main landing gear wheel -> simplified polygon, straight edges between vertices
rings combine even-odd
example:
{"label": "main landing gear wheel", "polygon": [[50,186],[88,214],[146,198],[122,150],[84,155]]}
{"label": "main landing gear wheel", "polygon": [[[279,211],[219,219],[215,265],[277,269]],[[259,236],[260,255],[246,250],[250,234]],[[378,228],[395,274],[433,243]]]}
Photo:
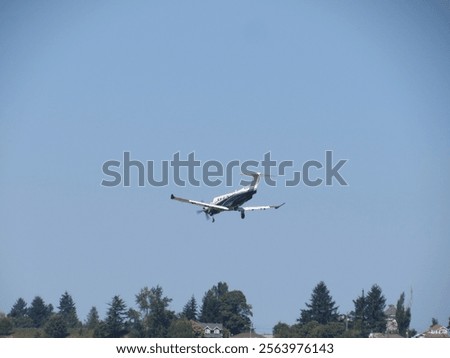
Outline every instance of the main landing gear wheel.
{"label": "main landing gear wheel", "polygon": [[245,213],[243,210],[241,213],[241,219],[244,219],[245,217]]}

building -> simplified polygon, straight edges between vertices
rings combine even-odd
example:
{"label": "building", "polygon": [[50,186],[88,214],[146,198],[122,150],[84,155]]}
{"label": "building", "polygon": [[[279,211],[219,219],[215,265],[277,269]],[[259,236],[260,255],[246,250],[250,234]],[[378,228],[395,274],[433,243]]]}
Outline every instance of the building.
{"label": "building", "polygon": [[386,334],[394,334],[398,333],[398,324],[396,320],[396,312],[397,310],[395,305],[390,304],[386,310],[385,309],[384,313],[386,317]]}
{"label": "building", "polygon": [[195,328],[196,328],[201,331],[201,337],[208,338],[223,338],[223,325],[219,323],[210,323],[194,322]]}
{"label": "building", "polygon": [[447,338],[449,337],[448,332],[448,328],[438,324],[431,326],[428,331],[424,333],[424,336],[428,338]]}

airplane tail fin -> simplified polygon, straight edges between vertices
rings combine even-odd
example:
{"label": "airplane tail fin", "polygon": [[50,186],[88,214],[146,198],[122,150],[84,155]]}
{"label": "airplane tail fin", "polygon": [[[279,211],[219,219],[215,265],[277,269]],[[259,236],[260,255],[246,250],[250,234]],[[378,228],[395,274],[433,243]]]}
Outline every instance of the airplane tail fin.
{"label": "airplane tail fin", "polygon": [[[258,172],[246,172],[242,174],[250,176],[253,178],[249,185],[250,188],[256,191],[260,181],[262,173]],[[245,184],[248,184],[248,182],[245,182]]]}

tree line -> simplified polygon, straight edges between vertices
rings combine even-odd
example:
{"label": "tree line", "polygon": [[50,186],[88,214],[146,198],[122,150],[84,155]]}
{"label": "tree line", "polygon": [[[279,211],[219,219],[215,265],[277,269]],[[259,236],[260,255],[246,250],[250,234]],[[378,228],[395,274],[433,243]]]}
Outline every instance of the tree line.
{"label": "tree line", "polygon": [[[339,314],[338,309],[325,283],[321,281],[314,287],[311,297],[310,302],[305,304],[306,308],[301,310],[296,324],[290,325],[280,322],[273,328],[274,337],[299,337],[322,338],[347,337],[361,337],[366,338],[372,333],[394,333],[404,337],[413,337],[417,332],[409,328],[411,320],[411,307],[405,307],[405,293],[401,294],[395,309],[394,317],[389,317],[385,314],[386,300],[379,285],[373,285],[367,294],[363,290],[361,295],[353,300],[354,310],[345,314]],[[388,319],[395,319],[395,325],[389,330]]]}
{"label": "tree line", "polygon": [[142,288],[135,296],[136,307],[128,307],[126,303],[119,295],[115,295],[108,304],[106,316],[102,320],[95,305],[91,308],[84,323],[79,320],[74,300],[68,292],[63,292],[56,311],[52,304],[47,304],[40,296],[36,296],[29,306],[23,298],[18,298],[7,315],[0,316],[0,336],[49,337],[60,338],[69,337],[85,337],[114,338],[125,337],[142,338],[146,337],[161,338],[187,338],[202,337],[203,333],[202,329],[198,322],[223,324],[224,336],[231,336],[249,330],[251,325],[252,307],[247,302],[245,295],[239,290],[230,290],[227,283],[220,282],[205,293],[200,308],[194,296],[190,298],[178,314],[169,308],[172,299],[165,296],[161,286]]}
{"label": "tree line", "polygon": [[[57,310],[50,304],[46,304],[40,296],[36,296],[29,306],[22,297],[16,301],[7,315],[0,315],[0,336],[49,337],[107,337],[116,338],[121,337],[188,338],[203,337],[203,331],[198,322],[222,324],[224,338],[252,330],[252,307],[248,302],[243,292],[239,290],[230,290],[227,283],[220,282],[205,292],[200,307],[193,295],[185,304],[181,312],[176,313],[170,309],[171,298],[166,297],[161,286],[142,288],[135,296],[135,307],[128,307],[126,303],[119,295],[115,295],[108,304],[106,316],[101,320],[96,306],[91,308],[84,322],[79,321],[74,300],[68,292],[64,292],[60,298]],[[299,337],[322,338],[345,337],[367,337],[372,333],[395,333],[405,337],[413,337],[417,332],[409,327],[411,320],[411,308],[405,305],[405,294],[401,293],[394,310],[393,317],[389,317],[385,314],[386,300],[379,285],[373,285],[367,293],[363,292],[353,300],[354,310],[341,315],[325,283],[321,281],[314,287],[310,300],[300,312],[295,324],[291,325],[279,321],[273,328],[274,337],[286,338]],[[395,318],[395,325],[389,328],[388,321]],[[438,323],[433,317],[432,323]]]}

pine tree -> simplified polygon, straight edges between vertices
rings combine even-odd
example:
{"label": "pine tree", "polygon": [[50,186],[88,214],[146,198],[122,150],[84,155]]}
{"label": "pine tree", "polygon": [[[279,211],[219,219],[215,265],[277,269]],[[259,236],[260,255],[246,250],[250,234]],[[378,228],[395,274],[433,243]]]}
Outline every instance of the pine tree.
{"label": "pine tree", "polygon": [[124,301],[119,297],[121,296],[115,295],[109,305],[107,313],[107,317],[105,322],[106,326],[107,336],[111,338],[119,338],[126,334],[127,330],[126,324],[127,312],[126,305]]}
{"label": "pine tree", "polygon": [[368,337],[370,332],[368,328],[367,317],[367,302],[365,294],[363,289],[362,294],[357,299],[353,301],[355,309],[353,318],[354,322],[354,329],[359,332],[359,337]]}
{"label": "pine tree", "polygon": [[80,324],[77,316],[75,304],[71,296],[67,291],[61,296],[58,308],[59,309],[59,313],[61,317],[65,322],[66,326],[69,328],[74,328]]}
{"label": "pine tree", "polygon": [[197,320],[197,304],[196,300],[194,296],[192,296],[190,300],[185,305],[181,314],[181,316],[187,319],[188,320]]}
{"label": "pine tree", "polygon": [[34,327],[39,328],[43,326],[47,321],[50,317],[53,311],[53,306],[50,304],[46,305],[44,301],[40,296],[36,296],[33,300],[29,309],[28,314],[32,321]]}
{"label": "pine tree", "polygon": [[320,281],[314,289],[311,297],[310,304],[306,303],[307,309],[301,311],[301,315],[298,320],[301,324],[305,324],[312,321],[316,321],[320,324],[327,324],[331,322],[336,322],[338,316],[337,311],[338,307],[336,307],[327,287],[323,281]]}
{"label": "pine tree", "polygon": [[95,306],[93,306],[88,313],[85,325],[87,329],[91,330],[95,330],[99,324],[100,322],[100,320],[98,312]]}
{"label": "pine tree", "polygon": [[12,320],[14,327],[19,328],[28,328],[33,326],[33,323],[31,319],[28,314],[29,310],[28,312],[27,304],[23,298],[19,298],[16,302],[11,309],[10,313],[8,315]]}
{"label": "pine tree", "polygon": [[386,329],[386,318],[384,313],[386,300],[382,294],[382,290],[379,286],[375,284],[368,293],[366,299],[366,309],[367,325],[371,332],[375,332],[384,333]]}

